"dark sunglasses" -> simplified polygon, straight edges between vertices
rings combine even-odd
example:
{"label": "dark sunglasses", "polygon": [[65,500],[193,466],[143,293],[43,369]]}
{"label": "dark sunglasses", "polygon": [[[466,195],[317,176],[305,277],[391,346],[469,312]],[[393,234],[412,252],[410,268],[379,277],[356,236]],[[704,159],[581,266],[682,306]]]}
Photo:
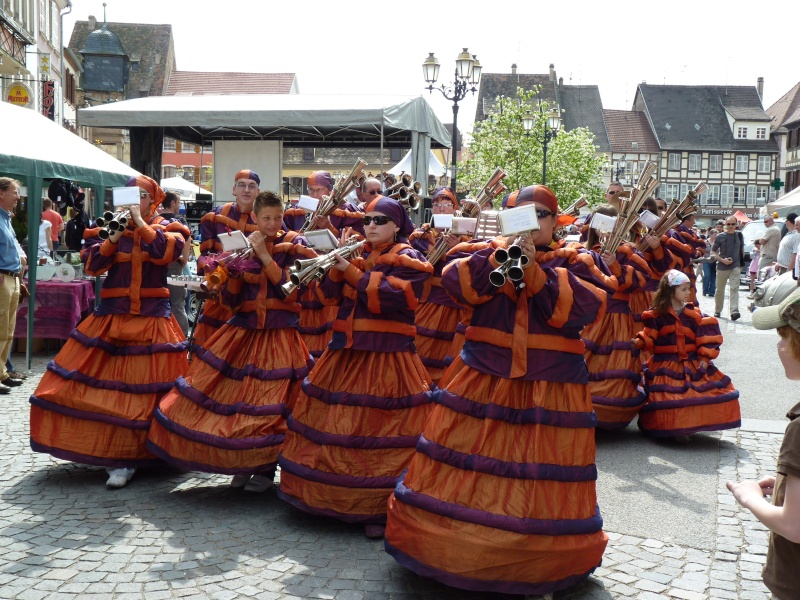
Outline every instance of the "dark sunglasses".
{"label": "dark sunglasses", "polygon": [[557,213],[543,209],[537,209],[536,212],[538,219],[542,219],[546,218],[550,216],[555,216],[558,214]]}
{"label": "dark sunglasses", "polygon": [[370,190],[372,191],[364,192],[368,195],[375,195],[380,194],[380,190]]}
{"label": "dark sunglasses", "polygon": [[374,216],[376,217],[368,216],[363,217],[363,222],[365,226],[368,226],[374,221],[375,224],[381,226],[386,224],[392,220],[387,216]]}

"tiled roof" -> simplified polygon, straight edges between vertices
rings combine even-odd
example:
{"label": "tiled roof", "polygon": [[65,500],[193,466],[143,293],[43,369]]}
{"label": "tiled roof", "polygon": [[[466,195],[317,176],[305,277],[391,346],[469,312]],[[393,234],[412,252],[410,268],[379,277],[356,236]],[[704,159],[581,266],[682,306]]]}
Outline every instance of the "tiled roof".
{"label": "tiled roof", "polygon": [[581,127],[588,128],[595,136],[594,142],[599,151],[606,152],[612,150],[604,118],[602,102],[598,86],[584,86],[558,85],[558,98],[562,113],[564,128],[567,131]]}
{"label": "tiled roof", "polygon": [[[138,63],[132,62],[126,94],[126,99],[139,98],[144,91],[148,95],[159,96],[165,95],[170,72],[175,69],[175,59],[172,32],[172,26],[168,24],[137,24],[108,22],[105,27],[117,36],[124,50],[130,58],[141,57]],[[102,24],[92,29],[87,21],[76,21],[68,47],[77,52],[85,47],[89,34],[100,29]]]}
{"label": "tiled roof", "polygon": [[778,152],[775,140],[743,140],[734,138],[725,111],[732,108],[742,108],[755,109],[755,103],[761,104],[755,87],[731,86],[692,86],[639,84],[634,105],[636,110],[643,110],[648,114],[657,140],[661,149],[769,152]]}
{"label": "tiled roof", "polygon": [[794,122],[800,120],[800,81],[770,107],[765,111],[773,118],[772,122],[773,130]]}
{"label": "tiled roof", "polygon": [[295,73],[250,73],[216,72],[173,71],[170,77],[166,95],[203,95],[210,94],[217,95],[240,94],[286,94],[291,93],[295,77]]}
{"label": "tiled roof", "polygon": [[545,100],[552,105],[556,100],[554,87],[549,74],[535,74],[483,73],[480,81],[475,119],[476,122],[485,119],[495,106],[497,97],[501,96],[516,98],[517,87],[521,87],[526,90],[531,90],[538,86],[540,88],[536,98]]}
{"label": "tiled roof", "polygon": [[[635,111],[612,110],[608,109],[603,111],[604,116],[612,151],[617,152],[627,152],[658,153],[660,149],[651,129],[644,112]],[[631,144],[637,143],[636,148]]]}

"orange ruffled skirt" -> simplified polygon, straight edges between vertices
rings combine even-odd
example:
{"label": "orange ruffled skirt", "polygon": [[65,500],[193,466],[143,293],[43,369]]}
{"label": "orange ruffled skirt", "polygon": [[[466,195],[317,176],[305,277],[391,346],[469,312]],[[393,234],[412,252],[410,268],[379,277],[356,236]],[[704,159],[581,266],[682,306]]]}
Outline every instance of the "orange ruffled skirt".
{"label": "orange ruffled skirt", "polygon": [[313,281],[305,289],[299,301],[304,305],[299,316],[300,321],[299,328],[300,334],[311,355],[317,360],[326,349],[332,338],[332,322],[335,320],[339,306],[319,306],[312,308],[305,305],[312,304],[316,305],[320,302],[316,294],[317,281]]}
{"label": "orange ruffled skirt", "polygon": [[399,475],[407,467],[432,406],[429,377],[417,355],[411,352],[384,353],[347,349],[327,350],[302,386],[302,391],[289,418],[283,452],[279,460],[281,470],[280,497],[301,510],[357,523],[381,523],[385,521],[387,501]]}
{"label": "orange ruffled skirt", "polygon": [[623,429],[629,425],[646,401],[646,397],[642,384],[642,367],[639,356],[639,352],[631,341],[636,332],[631,314],[619,313],[607,313],[599,320],[583,329],[582,336],[586,349],[584,354],[589,374],[589,390],[592,397],[592,404],[598,419],[597,429]]}
{"label": "orange ruffled skirt", "polygon": [[607,541],[596,500],[595,418],[586,384],[506,379],[477,372],[456,358],[448,387],[435,392],[437,404],[428,420],[411,464],[390,499],[385,540],[386,549],[398,562],[417,573],[458,588],[516,594],[543,594],[571,586],[586,578],[600,563]]}
{"label": "orange ruffled skirt", "polygon": [[741,427],[740,405],[738,401],[739,393],[733,386],[729,378],[710,363],[707,370],[702,368],[697,360],[673,361],[656,361],[655,356],[650,358],[645,366],[645,374],[648,399],[639,416],[638,426],[646,435],[657,437],[671,437],[705,431],[712,431]]}
{"label": "orange ruffled skirt", "polygon": [[145,448],[154,409],[158,401],[187,370],[187,343],[175,317],[166,318],[116,314],[104,316],[89,316],[74,332],[50,364],[31,398],[30,441],[32,450],[47,453],[65,460],[114,468],[144,466],[159,460]]}
{"label": "orange ruffled skirt", "polygon": [[206,347],[206,342],[229,320],[233,317],[234,313],[231,309],[214,300],[209,299],[204,302],[202,314],[199,317],[194,329],[192,336],[192,341],[193,351]]}
{"label": "orange ruffled skirt", "polygon": [[307,375],[313,362],[296,329],[290,328],[281,329],[253,330],[225,324],[208,342],[206,350],[200,349],[185,378],[179,378],[175,386],[159,403],[148,438],[148,448],[159,457],[181,469],[216,473],[250,475],[274,473],[286,430],[285,417],[298,393],[302,379]]}
{"label": "orange ruffled skirt", "polygon": [[415,313],[415,323],[417,331],[415,338],[416,349],[421,361],[427,370],[433,383],[438,384],[447,366],[446,359],[455,335],[456,328],[465,315],[463,310],[444,305],[426,302],[420,304]]}
{"label": "orange ruffled skirt", "polygon": [[[633,319],[634,325],[634,333],[644,330],[642,318],[642,313],[652,309],[652,304],[655,293],[655,291],[637,290],[631,293],[629,304]],[[639,360],[643,366],[652,355],[651,351],[640,349],[639,354]]]}

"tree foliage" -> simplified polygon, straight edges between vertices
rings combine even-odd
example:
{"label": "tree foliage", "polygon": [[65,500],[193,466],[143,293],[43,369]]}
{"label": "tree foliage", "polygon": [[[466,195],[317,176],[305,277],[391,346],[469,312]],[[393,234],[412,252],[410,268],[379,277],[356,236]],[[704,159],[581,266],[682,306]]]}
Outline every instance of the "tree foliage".
{"label": "tree foliage", "polygon": [[[504,183],[511,190],[542,182],[543,146],[542,142],[549,106],[545,100],[541,102],[541,112],[535,98],[537,91],[518,88],[516,98],[498,97],[495,107],[485,120],[476,124],[464,159],[459,166],[459,180],[472,190],[476,190],[485,183],[496,167],[501,166],[507,173]],[[562,207],[566,207],[583,194],[591,203],[602,199],[601,170],[604,160],[595,154],[594,135],[586,127],[568,131],[561,130],[548,144],[546,183],[555,193]],[[535,120],[530,136],[525,134],[522,118],[529,109]]]}

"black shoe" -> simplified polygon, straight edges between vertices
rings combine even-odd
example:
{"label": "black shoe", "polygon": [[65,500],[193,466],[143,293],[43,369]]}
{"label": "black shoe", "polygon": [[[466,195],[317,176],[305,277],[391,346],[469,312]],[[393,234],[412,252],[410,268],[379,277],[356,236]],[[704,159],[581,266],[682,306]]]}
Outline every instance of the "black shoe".
{"label": "black shoe", "polygon": [[737,311],[736,311],[731,314],[731,320],[734,321],[738,320],[740,317],[741,316],[739,312]]}
{"label": "black shoe", "polygon": [[16,379],[9,376],[4,379],[0,382],[1,383],[6,386],[11,387],[16,387],[22,385],[23,381],[20,379]]}
{"label": "black shoe", "polygon": [[720,313],[714,313],[714,315],[717,319],[718,318],[720,317]]}
{"label": "black shoe", "polygon": [[0,383],[0,394],[6,394],[10,393],[11,389],[11,388],[7,386]]}
{"label": "black shoe", "polygon": [[9,371],[9,376],[15,379],[25,380],[28,378],[27,374],[14,371]]}

